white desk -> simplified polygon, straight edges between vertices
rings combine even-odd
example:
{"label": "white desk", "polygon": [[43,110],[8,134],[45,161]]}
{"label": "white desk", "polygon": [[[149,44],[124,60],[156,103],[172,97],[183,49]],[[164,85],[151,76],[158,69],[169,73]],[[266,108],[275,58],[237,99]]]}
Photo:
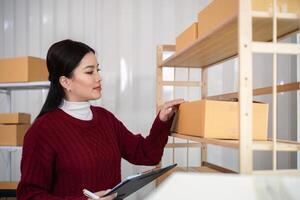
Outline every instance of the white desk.
{"label": "white desk", "polygon": [[162,199],[181,200],[185,199],[192,200],[263,200],[300,200],[300,176],[289,177],[283,176],[255,176],[216,174],[173,173],[170,177],[148,196],[147,200],[162,200]]}

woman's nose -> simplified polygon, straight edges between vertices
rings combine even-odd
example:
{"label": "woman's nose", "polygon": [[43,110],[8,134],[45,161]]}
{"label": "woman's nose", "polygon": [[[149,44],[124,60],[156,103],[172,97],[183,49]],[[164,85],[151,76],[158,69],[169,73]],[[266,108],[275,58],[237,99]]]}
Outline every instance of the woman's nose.
{"label": "woman's nose", "polygon": [[98,71],[96,74],[96,81],[98,82],[102,81],[101,75],[100,75]]}

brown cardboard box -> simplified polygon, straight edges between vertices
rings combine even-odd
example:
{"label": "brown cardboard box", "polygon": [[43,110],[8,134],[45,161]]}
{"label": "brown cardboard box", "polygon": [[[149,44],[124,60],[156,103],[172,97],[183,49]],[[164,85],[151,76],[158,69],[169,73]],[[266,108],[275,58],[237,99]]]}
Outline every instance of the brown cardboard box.
{"label": "brown cardboard box", "polygon": [[25,124],[21,125],[0,125],[0,145],[5,146],[22,146],[23,144],[23,139],[26,132],[30,126],[29,124]]}
{"label": "brown cardboard box", "polygon": [[[277,0],[277,11],[284,13],[300,13],[300,0]],[[267,11],[272,12],[273,8],[273,0],[252,0],[252,10],[259,11]]]}
{"label": "brown cardboard box", "polygon": [[30,123],[31,115],[26,113],[0,113],[0,124],[28,124]]}
{"label": "brown cardboard box", "polygon": [[205,8],[200,12],[198,14],[198,38],[200,38],[208,34],[212,31],[217,27],[221,25],[230,19],[235,17],[238,13],[238,0],[215,0],[212,2]]}
{"label": "brown cardboard box", "polygon": [[189,27],[177,37],[176,38],[176,52],[178,52],[183,49],[190,45],[197,40],[198,36],[198,23],[194,23]]}
{"label": "brown cardboard box", "polygon": [[[239,0],[215,0],[208,5],[208,6],[198,13],[198,39],[208,34],[213,31],[218,27],[222,26],[226,22],[234,18],[238,15]],[[278,0],[278,11],[286,13],[286,12],[291,13],[300,13],[300,0]],[[252,10],[259,11],[268,11],[268,12],[272,11],[272,0],[252,0]]]}
{"label": "brown cardboard box", "polygon": [[[180,104],[178,112],[172,128],[174,132],[182,134],[202,137],[206,138],[229,139],[239,139],[239,102],[224,101],[202,100],[198,101],[190,102]],[[253,140],[267,140],[268,115],[268,104],[262,103],[253,103]]]}
{"label": "brown cardboard box", "polygon": [[[18,182],[0,182],[0,190],[16,190],[18,185]],[[2,197],[0,194],[0,200],[16,200],[16,198],[14,197],[5,197],[5,194],[4,197],[2,192]]]}
{"label": "brown cardboard box", "polygon": [[40,81],[44,81],[48,80],[48,71],[47,69],[45,60],[43,59],[32,57],[20,57],[18,58],[12,58],[0,59],[0,82],[4,83],[5,82],[21,82]]}
{"label": "brown cardboard box", "polygon": [[0,182],[0,189],[17,189],[18,183],[19,182]]}
{"label": "brown cardboard box", "polygon": [[284,13],[295,13],[300,14],[300,0],[279,0],[280,11]]}

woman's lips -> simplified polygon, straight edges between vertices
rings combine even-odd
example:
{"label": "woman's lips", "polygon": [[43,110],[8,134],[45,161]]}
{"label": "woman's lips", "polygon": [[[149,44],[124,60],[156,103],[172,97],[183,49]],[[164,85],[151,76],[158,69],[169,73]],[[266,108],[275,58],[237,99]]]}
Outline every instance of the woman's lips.
{"label": "woman's lips", "polygon": [[99,86],[97,87],[92,88],[96,90],[101,90],[101,86]]}

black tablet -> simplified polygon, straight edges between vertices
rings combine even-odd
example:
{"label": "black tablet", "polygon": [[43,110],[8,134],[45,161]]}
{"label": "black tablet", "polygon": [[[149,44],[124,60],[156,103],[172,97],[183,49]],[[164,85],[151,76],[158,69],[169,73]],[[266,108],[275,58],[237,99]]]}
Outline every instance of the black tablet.
{"label": "black tablet", "polygon": [[102,197],[104,197],[112,194],[117,193],[117,197],[115,199],[119,200],[123,199],[127,197],[149,183],[165,173],[176,166],[178,164],[175,164],[160,168],[156,168],[139,174],[127,177],[124,181],[121,182],[117,185],[109,192]]}

